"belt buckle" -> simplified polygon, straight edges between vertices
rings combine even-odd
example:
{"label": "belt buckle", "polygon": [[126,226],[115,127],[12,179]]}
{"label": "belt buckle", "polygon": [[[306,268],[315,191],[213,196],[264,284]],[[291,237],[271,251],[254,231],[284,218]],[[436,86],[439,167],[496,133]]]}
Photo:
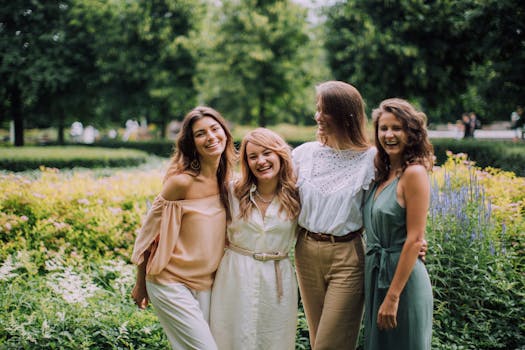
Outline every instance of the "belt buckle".
{"label": "belt buckle", "polygon": [[267,261],[269,256],[267,253],[254,253],[253,256],[254,259],[260,261]]}

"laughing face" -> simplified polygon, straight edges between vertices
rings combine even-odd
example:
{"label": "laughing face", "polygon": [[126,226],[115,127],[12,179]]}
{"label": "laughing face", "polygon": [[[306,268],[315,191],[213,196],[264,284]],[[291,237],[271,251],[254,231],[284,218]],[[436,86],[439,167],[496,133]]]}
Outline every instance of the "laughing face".
{"label": "laughing face", "polygon": [[404,130],[402,122],[393,114],[389,112],[385,112],[381,114],[378,123],[378,134],[377,136],[380,144],[390,158],[392,164],[401,160],[404,149],[408,139],[407,133]]}
{"label": "laughing face", "polygon": [[336,128],[333,117],[323,112],[322,105],[320,100],[318,100],[316,113],[314,118],[318,126],[317,135],[323,138],[335,137],[336,133]]}
{"label": "laughing face", "polygon": [[203,117],[195,122],[192,127],[194,142],[198,153],[202,158],[220,156],[223,152],[225,148],[227,139],[225,132],[219,123],[213,117]]}
{"label": "laughing face", "polygon": [[259,183],[264,182],[278,181],[278,179],[280,168],[280,159],[278,155],[270,149],[248,142],[246,145],[246,160],[249,168]]}

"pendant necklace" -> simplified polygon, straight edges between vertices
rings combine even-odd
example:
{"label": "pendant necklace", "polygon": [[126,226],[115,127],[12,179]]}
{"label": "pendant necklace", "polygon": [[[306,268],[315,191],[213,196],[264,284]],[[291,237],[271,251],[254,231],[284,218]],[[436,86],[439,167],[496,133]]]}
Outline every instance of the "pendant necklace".
{"label": "pendant necklace", "polygon": [[256,189],[255,194],[263,203],[268,204],[272,202],[274,197],[275,197],[275,192],[272,196],[271,199],[267,200],[266,200],[261,196],[257,190]]}

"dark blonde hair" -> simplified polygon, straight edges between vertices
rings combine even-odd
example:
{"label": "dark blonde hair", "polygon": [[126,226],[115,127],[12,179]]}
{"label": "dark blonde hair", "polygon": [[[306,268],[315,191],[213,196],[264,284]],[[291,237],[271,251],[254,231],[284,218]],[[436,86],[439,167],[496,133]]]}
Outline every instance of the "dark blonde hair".
{"label": "dark blonde hair", "polygon": [[[317,100],[323,113],[331,116],[334,120],[339,132],[339,138],[359,148],[369,148],[369,143],[366,131],[366,123],[365,104],[358,90],[353,86],[347,83],[340,81],[329,81],[319,84],[316,88]],[[326,143],[326,140],[320,139],[319,142]]]}
{"label": "dark blonde hair", "polygon": [[374,109],[372,113],[375,137],[375,144],[378,151],[375,159],[376,173],[376,177],[375,181],[379,183],[386,181],[388,177],[390,169],[390,161],[388,156],[384,149],[379,142],[378,133],[378,129],[379,121],[383,113],[391,113],[402,123],[403,129],[407,136],[407,141],[403,153],[403,163],[401,173],[411,164],[418,164],[422,165],[429,171],[433,168],[434,161],[433,146],[430,144],[426,127],[427,117],[424,113],[415,109],[408,101],[397,98],[392,98],[382,101],[379,107]]}
{"label": "dark blonde hair", "polygon": [[225,120],[220,113],[212,108],[203,106],[199,106],[190,111],[184,118],[182,122],[181,128],[177,136],[176,149],[171,159],[169,168],[164,178],[164,181],[174,174],[185,173],[195,176],[199,175],[200,169],[195,169],[191,167],[191,163],[199,160],[199,158],[194,141],[193,131],[192,127],[195,122],[205,117],[211,117],[220,124],[226,136],[226,144],[225,149],[221,155],[220,162],[217,171],[217,179],[219,187],[219,192],[221,200],[226,210],[228,220],[231,219],[227,185],[231,178],[233,166],[237,159],[232,136],[226,124]]}
{"label": "dark blonde hair", "polygon": [[268,149],[274,152],[278,155],[280,162],[279,179],[276,194],[280,201],[280,207],[279,211],[286,213],[288,218],[293,219],[298,216],[300,209],[299,195],[296,186],[296,177],[294,173],[290,146],[276,133],[268,129],[262,128],[257,128],[246,135],[241,142],[240,151],[240,165],[241,177],[236,183],[234,189],[235,196],[239,199],[240,205],[240,211],[239,218],[248,219],[255,205],[250,199],[250,190],[253,184],[257,185],[257,179],[249,168],[246,148],[249,143]]}

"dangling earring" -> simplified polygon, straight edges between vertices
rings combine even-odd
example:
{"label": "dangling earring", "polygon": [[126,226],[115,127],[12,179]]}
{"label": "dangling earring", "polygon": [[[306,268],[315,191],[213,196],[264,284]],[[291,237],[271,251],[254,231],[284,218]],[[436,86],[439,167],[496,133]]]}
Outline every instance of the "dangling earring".
{"label": "dangling earring", "polygon": [[190,166],[192,170],[196,171],[200,170],[200,163],[197,158],[196,158],[191,161]]}

